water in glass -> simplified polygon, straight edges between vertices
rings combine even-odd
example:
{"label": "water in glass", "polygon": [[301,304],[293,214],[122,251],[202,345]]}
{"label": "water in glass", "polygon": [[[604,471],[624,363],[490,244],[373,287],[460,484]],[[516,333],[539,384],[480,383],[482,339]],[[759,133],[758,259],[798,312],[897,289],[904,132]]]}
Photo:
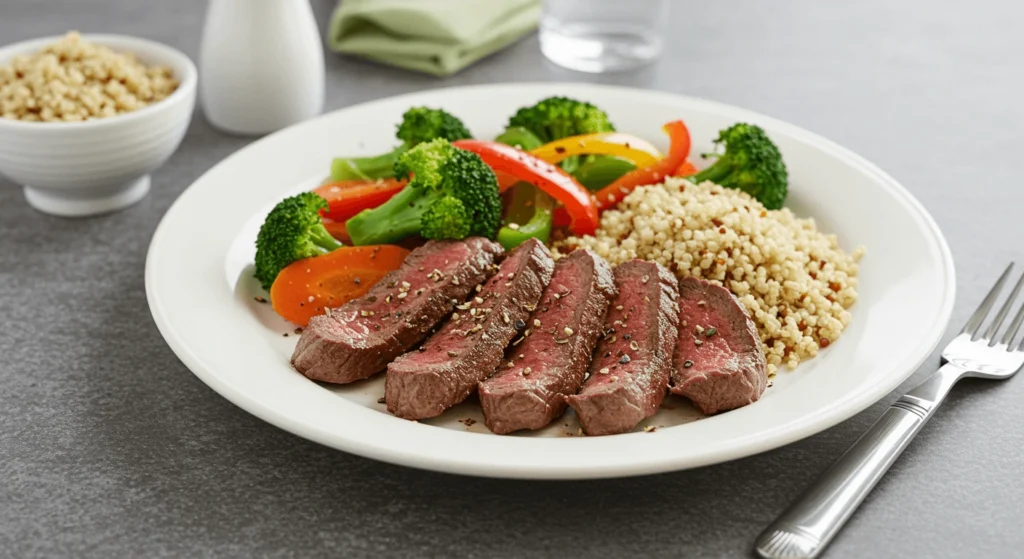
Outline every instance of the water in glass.
{"label": "water in glass", "polygon": [[670,0],[545,0],[539,35],[541,50],[548,59],[561,66],[580,71],[595,73],[629,70],[652,62],[661,53]]}

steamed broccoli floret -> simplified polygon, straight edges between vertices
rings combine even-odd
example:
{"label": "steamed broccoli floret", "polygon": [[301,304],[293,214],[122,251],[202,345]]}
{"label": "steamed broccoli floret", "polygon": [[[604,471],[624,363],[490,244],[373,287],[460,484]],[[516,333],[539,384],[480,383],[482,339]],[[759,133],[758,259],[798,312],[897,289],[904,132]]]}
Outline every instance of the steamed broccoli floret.
{"label": "steamed broccoli floret", "polygon": [[363,211],[346,222],[347,231],[354,244],[361,245],[393,243],[409,236],[418,235],[428,239],[460,239],[470,236],[494,238],[501,222],[501,204],[496,177],[491,169],[475,154],[452,146],[447,140],[438,139],[420,144],[401,155],[395,165],[395,177],[400,178],[411,177],[407,186],[387,202],[376,208]]}
{"label": "steamed broccoli floret", "polygon": [[332,163],[332,180],[375,179],[388,177],[393,174],[394,163],[400,155],[418,144],[440,138],[453,141],[472,137],[470,132],[459,119],[443,110],[423,107],[414,107],[405,112],[402,121],[398,126],[396,135],[403,143],[390,152],[378,156],[355,158],[335,158]]}
{"label": "steamed broccoli floret", "polygon": [[708,180],[726,187],[735,188],[748,193],[758,200],[768,209],[780,209],[787,195],[788,189],[788,173],[781,155],[777,147],[760,127],[751,124],[739,123],[720,131],[716,144],[724,144],[725,150],[723,154],[710,154],[717,157],[717,161],[707,168],[693,176],[695,183]]}
{"label": "steamed broccoli floret", "polygon": [[471,138],[471,134],[461,120],[441,109],[431,109],[424,107],[415,107],[408,110],[403,116],[403,121],[399,124],[396,135],[407,149],[422,143],[439,138],[450,141]]}
{"label": "steamed broccoli floret", "polygon": [[342,245],[324,228],[319,211],[327,209],[328,205],[323,198],[313,192],[305,192],[281,201],[271,210],[260,229],[256,240],[255,275],[265,289],[269,289],[281,270],[295,261],[323,254],[334,250]]}
{"label": "steamed broccoli floret", "polygon": [[[509,119],[508,128],[521,127],[531,132],[545,143],[575,135],[616,131],[605,112],[592,104],[564,97],[550,97],[528,107],[521,108]],[[561,164],[563,169],[571,173],[579,167],[580,159],[577,155],[565,159]]]}

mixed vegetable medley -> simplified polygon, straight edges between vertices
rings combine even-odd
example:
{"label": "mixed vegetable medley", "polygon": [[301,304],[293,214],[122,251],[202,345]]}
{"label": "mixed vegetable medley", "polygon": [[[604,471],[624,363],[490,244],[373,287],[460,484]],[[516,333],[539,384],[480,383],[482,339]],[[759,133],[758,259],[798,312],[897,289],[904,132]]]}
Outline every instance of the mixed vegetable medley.
{"label": "mixed vegetable medley", "polygon": [[769,209],[780,209],[787,195],[788,175],[779,151],[761,128],[741,122],[721,131],[715,143],[720,149],[706,156],[715,161],[701,171],[690,162],[691,137],[683,120],[668,121],[662,128],[669,138],[669,153],[663,154],[645,139],[616,131],[606,112],[589,103],[563,97],[550,97],[512,114],[504,131],[493,140],[474,138],[462,121],[444,110],[418,107],[407,110],[397,128],[398,145],[387,153],[369,157],[340,157],[332,160],[330,178],[314,190],[282,200],[268,215],[257,236],[255,276],[269,293],[274,309],[287,320],[303,326],[314,316],[364,294],[379,278],[399,267],[411,247],[428,239],[460,239],[475,235],[492,238],[509,250],[532,237],[547,243],[558,230],[576,236],[594,235],[602,212],[614,207],[639,186],[658,183],[671,176],[687,177],[696,182],[708,180],[747,192]]}

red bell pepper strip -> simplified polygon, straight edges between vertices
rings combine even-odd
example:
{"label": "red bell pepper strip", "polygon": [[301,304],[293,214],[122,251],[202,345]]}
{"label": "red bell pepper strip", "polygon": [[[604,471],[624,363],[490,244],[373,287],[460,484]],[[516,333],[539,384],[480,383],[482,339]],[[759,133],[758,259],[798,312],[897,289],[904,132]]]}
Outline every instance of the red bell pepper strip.
{"label": "red bell pepper strip", "polygon": [[[685,124],[681,119],[664,124],[663,129],[669,136],[670,145],[668,154],[663,158],[652,165],[629,172],[594,194],[599,211],[603,211],[614,207],[636,188],[643,185],[655,184],[661,181],[667,176],[671,176],[687,159],[691,146],[691,140],[689,132]],[[561,208],[557,208],[554,217],[554,227],[562,227],[569,221]]]}
{"label": "red bell pepper strip", "polygon": [[323,216],[339,222],[344,222],[363,210],[375,208],[387,201],[404,187],[407,181],[392,179],[370,179],[366,180],[346,180],[326,183],[313,190],[328,202],[328,209]]}
{"label": "red bell pepper strip", "polygon": [[511,146],[491,141],[466,139],[453,142],[454,146],[477,154],[497,173],[505,173],[513,176],[518,180],[533,184],[562,204],[569,219],[570,231],[576,235],[592,235],[596,230],[599,218],[597,207],[589,192],[572,177],[560,168],[533,155]]}
{"label": "red bell pepper strip", "polygon": [[626,174],[596,193],[597,202],[600,209],[605,209],[615,206],[638,186],[658,183],[678,169],[687,159],[691,146],[690,133],[682,120],[676,120],[663,125],[663,129],[670,137],[670,147],[667,156],[649,167],[637,169]]}
{"label": "red bell pepper strip", "polygon": [[697,173],[698,169],[689,161],[684,161],[684,163],[677,168],[673,173],[673,176],[680,177],[689,177]]}

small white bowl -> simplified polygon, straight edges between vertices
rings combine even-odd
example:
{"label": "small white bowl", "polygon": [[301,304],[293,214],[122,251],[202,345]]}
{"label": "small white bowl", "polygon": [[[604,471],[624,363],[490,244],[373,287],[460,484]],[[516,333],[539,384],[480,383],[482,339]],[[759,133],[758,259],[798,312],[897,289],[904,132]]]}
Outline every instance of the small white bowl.
{"label": "small white bowl", "polygon": [[[118,52],[130,52],[147,65],[157,64],[170,67],[180,84],[170,96],[144,108],[111,117],[79,122],[30,122],[0,118],[0,173],[23,185],[27,202],[39,211],[60,216],[85,216],[119,210],[143,199],[150,187],[150,173],[162,165],[178,147],[190,122],[196,97],[197,71],[194,64],[185,54],[157,42],[122,35],[91,34],[82,36],[84,40],[107,46]],[[0,66],[5,65],[16,55],[36,52],[61,38],[55,36],[16,43],[0,49]]]}

